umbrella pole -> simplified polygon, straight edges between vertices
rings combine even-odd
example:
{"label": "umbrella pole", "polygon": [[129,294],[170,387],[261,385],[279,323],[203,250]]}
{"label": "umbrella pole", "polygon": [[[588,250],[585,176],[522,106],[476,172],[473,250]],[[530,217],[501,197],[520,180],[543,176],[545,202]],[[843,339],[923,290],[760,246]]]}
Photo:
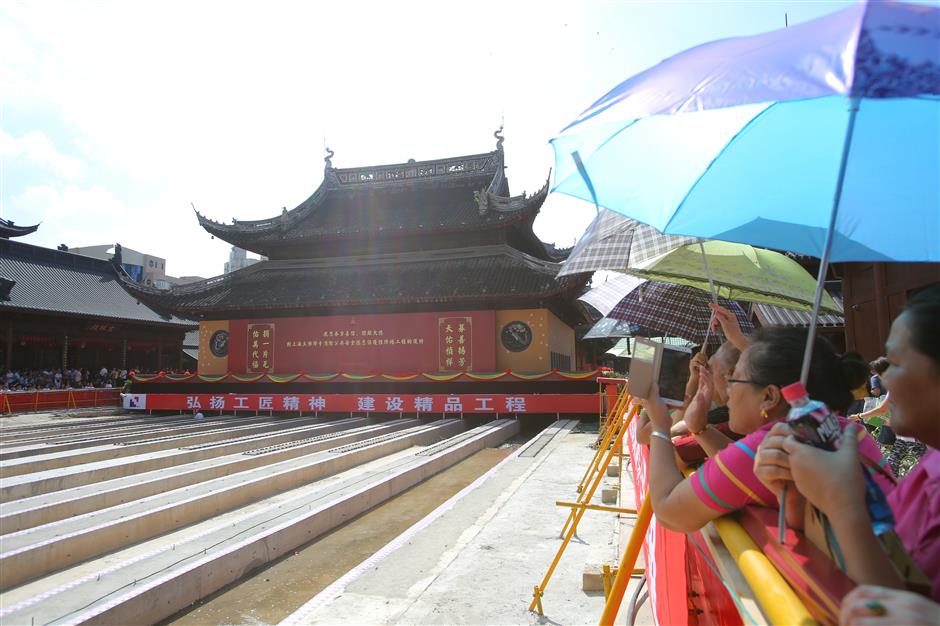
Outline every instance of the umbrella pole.
{"label": "umbrella pole", "polygon": [[[710,271],[705,250],[702,242],[699,240],[699,245],[702,255],[704,268],[708,282],[710,292],[712,296],[713,303],[717,306],[718,302],[717,295],[712,277]],[[710,317],[706,331],[705,338],[702,345],[702,351],[707,353],[707,343],[710,337],[712,328],[715,318],[714,310]]]}
{"label": "umbrella pole", "polygon": [[819,269],[813,307],[803,361],[800,380],[803,385],[807,384],[817,327],[818,318],[827,270],[829,265],[831,248],[835,232],[835,226],[842,193],[847,164],[848,155],[850,150],[856,117],[859,109],[860,98],[852,97],[850,101],[849,117],[834,197],[833,206],[831,213]]}

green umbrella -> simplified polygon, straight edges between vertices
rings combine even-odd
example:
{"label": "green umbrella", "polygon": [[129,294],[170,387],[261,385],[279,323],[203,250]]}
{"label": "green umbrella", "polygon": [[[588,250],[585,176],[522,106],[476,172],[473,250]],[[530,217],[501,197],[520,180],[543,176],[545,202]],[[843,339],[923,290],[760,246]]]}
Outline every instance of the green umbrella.
{"label": "green umbrella", "polygon": [[[709,274],[717,296],[733,300],[770,304],[812,312],[817,280],[794,260],[780,253],[741,244],[718,241],[708,241],[701,244],[687,245],[650,260],[637,267],[620,270],[625,273],[653,280],[690,286],[710,291]],[[821,310],[841,315],[842,310],[829,294],[823,292]]]}

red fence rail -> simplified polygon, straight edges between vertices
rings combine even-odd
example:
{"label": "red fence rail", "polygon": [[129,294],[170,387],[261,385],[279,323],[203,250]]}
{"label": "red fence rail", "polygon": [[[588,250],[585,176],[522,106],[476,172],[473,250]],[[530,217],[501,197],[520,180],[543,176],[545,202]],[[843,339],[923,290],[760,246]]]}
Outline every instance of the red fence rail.
{"label": "red fence rail", "polygon": [[9,414],[36,411],[60,409],[103,407],[116,407],[121,405],[120,389],[79,389],[71,390],[0,391],[0,414]]}

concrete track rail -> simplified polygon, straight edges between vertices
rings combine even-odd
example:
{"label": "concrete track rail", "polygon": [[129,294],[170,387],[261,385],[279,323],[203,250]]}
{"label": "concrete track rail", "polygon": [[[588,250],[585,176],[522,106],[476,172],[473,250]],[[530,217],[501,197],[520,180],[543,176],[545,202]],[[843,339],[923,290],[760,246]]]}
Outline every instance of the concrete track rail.
{"label": "concrete track rail", "polygon": [[358,426],[369,421],[362,417],[343,421],[349,429],[331,433],[317,434],[283,442],[283,436],[258,437],[253,444],[259,447],[239,453],[218,457],[91,484],[5,503],[0,512],[0,535],[7,534],[121,504],[149,496],[269,464],[305,455],[417,425],[420,420],[408,419]]}
{"label": "concrete track rail", "polygon": [[280,436],[285,441],[344,430],[350,426],[350,420],[360,420],[359,425],[369,422],[366,418],[348,418],[331,422],[314,423],[301,431],[286,431],[273,435],[267,435],[264,431],[250,435],[240,432],[229,432],[240,436],[182,448],[166,449],[155,452],[138,454],[76,466],[43,471],[11,477],[0,481],[0,501],[5,502],[39,495],[164,468],[244,451],[259,447],[258,439],[265,438],[270,443]]}
{"label": "concrete track rail", "polygon": [[201,432],[218,428],[226,428],[258,419],[253,417],[230,417],[214,420],[197,421],[190,417],[167,420],[151,420],[132,426],[125,426],[100,429],[91,429],[62,433],[49,433],[40,437],[0,444],[0,461],[64,451],[90,446],[96,444],[124,444],[151,439],[162,434],[183,434],[187,432]]}
{"label": "concrete track rail", "polygon": [[161,436],[152,436],[136,441],[116,444],[111,443],[70,450],[58,450],[39,455],[0,461],[0,477],[7,478],[24,474],[80,465],[101,461],[120,458],[135,454],[145,454],[158,451],[231,439],[233,435],[246,436],[281,429],[288,429],[300,426],[324,423],[325,419],[312,417],[277,420],[267,419],[239,425],[211,425],[207,428],[191,432],[190,428],[178,429],[171,433],[165,433]]}
{"label": "concrete track rail", "polygon": [[[450,445],[428,448],[403,450],[328,479],[310,484],[226,515],[224,520],[205,522],[187,533],[185,529],[155,539],[140,548],[129,549],[79,567],[73,577],[57,575],[58,585],[36,581],[0,595],[0,617],[4,623],[78,624],[83,623],[108,624],[155,623],[243,576],[246,572],[259,567],[485,447],[496,446],[518,432],[518,421],[500,420],[447,439]],[[355,455],[371,448],[367,445],[344,452]],[[437,423],[438,430],[451,428],[448,423]]]}
{"label": "concrete track rail", "polygon": [[448,420],[379,436],[367,440],[229,475],[131,502],[18,532],[0,536],[0,591],[131,543],[135,543],[305,484],[415,445],[427,445],[462,432],[464,425],[461,420]]}

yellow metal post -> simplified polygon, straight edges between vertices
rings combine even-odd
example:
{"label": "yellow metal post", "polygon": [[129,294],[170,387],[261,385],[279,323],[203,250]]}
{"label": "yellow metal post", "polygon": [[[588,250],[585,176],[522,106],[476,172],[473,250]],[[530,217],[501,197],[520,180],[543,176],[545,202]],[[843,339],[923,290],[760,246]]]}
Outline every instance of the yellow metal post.
{"label": "yellow metal post", "polygon": [[[535,586],[533,596],[533,604],[536,608],[537,612],[540,616],[544,615],[541,602],[542,591],[540,590],[539,586]],[[529,610],[533,610],[531,606]]]}
{"label": "yellow metal post", "polygon": [[609,597],[611,589],[611,569],[609,565],[605,564],[602,568],[602,578],[605,598]]}
{"label": "yellow metal post", "polygon": [[[578,524],[586,509],[582,508],[577,508],[572,511],[573,519],[553,560],[540,585],[536,586],[536,596],[530,605],[529,610],[534,612],[538,600],[545,589],[563,553],[574,534]],[[602,470],[596,474],[585,497],[585,502],[590,502],[603,477],[603,472],[609,464],[616,450],[616,446],[619,444],[627,430],[629,424],[638,412],[636,405],[630,412],[624,423],[620,428],[614,445],[608,452],[602,466]]]}
{"label": "yellow metal post", "polygon": [[[596,467],[596,473],[599,481],[607,470],[613,455],[622,449],[622,444],[623,436],[634,416],[639,412],[639,405],[634,405],[628,416],[624,417],[624,413],[619,413],[616,428],[611,428],[611,434],[616,433],[616,440],[609,446],[610,450],[604,462]],[[577,532],[577,525],[580,520],[580,516],[575,518],[573,514],[568,518],[560,536],[564,536],[569,524],[573,526],[575,532]],[[585,498],[582,492],[577,501],[580,503],[588,503],[593,496],[593,493]],[[624,412],[629,404],[630,396],[624,391]]]}
{"label": "yellow metal post", "polygon": [[612,438],[613,438],[615,429],[611,428],[611,423],[619,423],[629,403],[629,395],[625,387],[619,396],[613,407],[611,407],[608,418],[604,423],[606,429],[602,437],[599,435],[600,442],[592,460],[578,484],[577,491],[581,493],[585,484],[609,445]]}
{"label": "yellow metal post", "polygon": [[[607,428],[602,443],[595,452],[594,456],[578,486],[578,502],[585,502],[583,487],[593,474],[598,471],[602,472],[606,471],[606,465],[602,468],[598,466],[600,460],[610,446],[611,440],[620,429],[625,427],[624,420],[631,398],[625,385],[607,421]],[[567,519],[560,533],[561,538],[565,535],[569,526],[574,520],[573,512]],[[615,422],[621,428],[612,428],[611,424]]]}
{"label": "yellow metal post", "polygon": [[629,581],[631,577],[650,523],[652,514],[652,507],[648,491],[644,496],[643,502],[631,534],[629,541],[610,591],[608,595],[600,622],[601,626],[613,625]]}
{"label": "yellow metal post", "polygon": [[584,508],[590,510],[628,514],[635,514],[638,512],[634,509],[601,505],[587,504],[575,502],[556,501],[556,506],[575,508]]}

